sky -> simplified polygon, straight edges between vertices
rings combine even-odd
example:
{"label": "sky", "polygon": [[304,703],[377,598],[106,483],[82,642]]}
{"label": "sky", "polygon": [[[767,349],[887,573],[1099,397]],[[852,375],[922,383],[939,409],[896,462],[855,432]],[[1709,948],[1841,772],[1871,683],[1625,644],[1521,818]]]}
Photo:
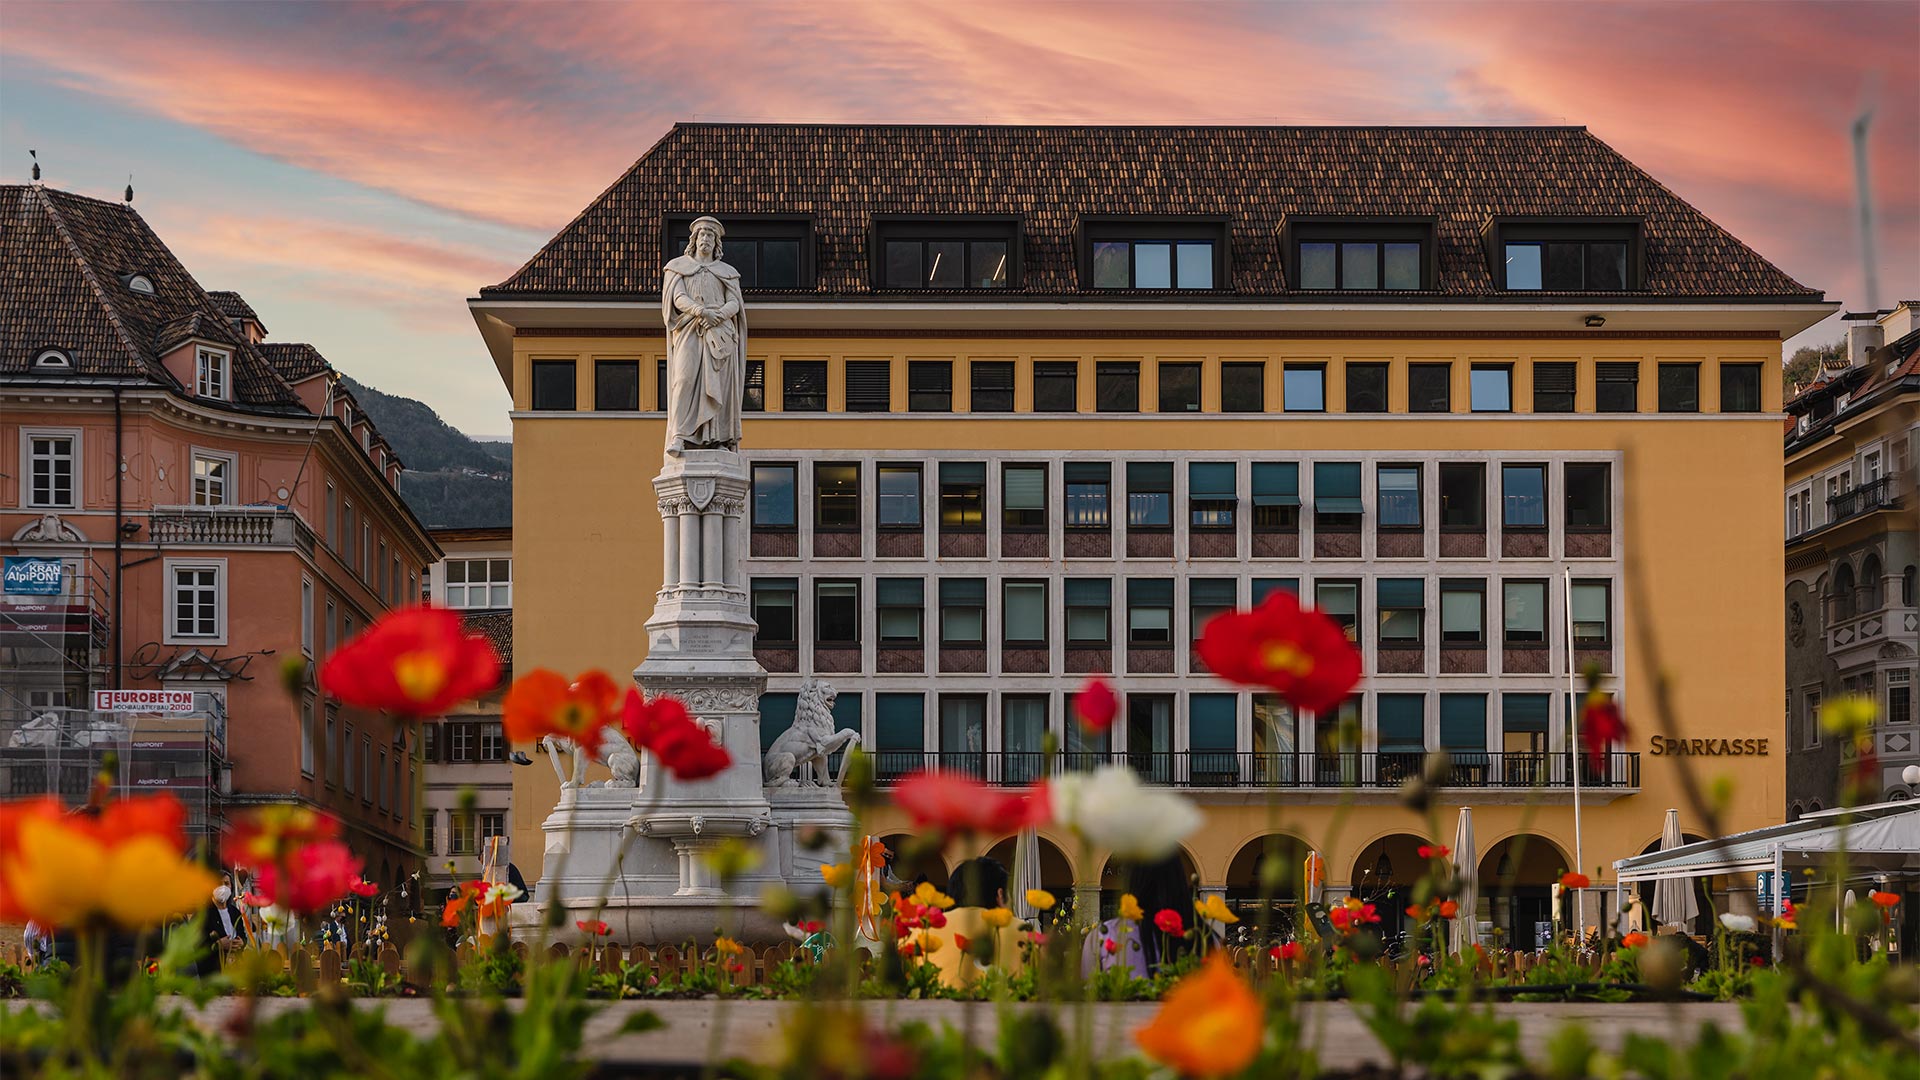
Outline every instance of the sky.
{"label": "sky", "polygon": [[[505,279],[677,121],[1177,123],[1543,123],[1584,125],[1803,283],[1855,308],[1867,304],[1850,128],[1867,108],[1880,304],[1920,297],[1920,35],[1920,3],[1876,3],[1048,3],[1020,0],[764,3],[114,3],[0,3],[0,176],[25,181],[35,148],[52,186],[116,199],[131,173],[138,208],[206,288],[242,291],[277,340],[313,342],[341,370],[383,390],[421,399],[471,435],[507,435],[507,398],[464,304],[482,286]],[[1790,347],[1839,337],[1832,320],[1787,343]]]}

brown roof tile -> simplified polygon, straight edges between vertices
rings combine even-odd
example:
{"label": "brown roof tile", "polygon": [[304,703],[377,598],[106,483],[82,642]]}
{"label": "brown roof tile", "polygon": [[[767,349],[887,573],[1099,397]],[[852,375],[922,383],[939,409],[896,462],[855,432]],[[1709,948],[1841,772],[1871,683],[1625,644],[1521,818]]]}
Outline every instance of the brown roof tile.
{"label": "brown roof tile", "polygon": [[312,345],[304,343],[262,342],[257,347],[281,377],[291,383],[300,381],[333,370],[329,361]]}
{"label": "brown roof tile", "polygon": [[829,296],[871,293],[866,244],[876,214],[1021,214],[1025,263],[1017,295],[1061,295],[1077,291],[1076,226],[1082,215],[1203,214],[1230,218],[1231,295],[1274,296],[1287,292],[1279,229],[1287,216],[1426,216],[1436,220],[1439,273],[1434,299],[1500,296],[1486,265],[1481,229],[1493,218],[1524,215],[1640,217],[1646,246],[1645,296],[1818,298],[1582,127],[1106,127],[679,124],[511,277],[481,294],[657,294],[666,213],[799,213],[813,216],[818,283],[812,294]]}
{"label": "brown roof tile", "polygon": [[260,325],[263,333],[265,329],[264,322],[239,293],[229,290],[210,290],[207,295],[221,313],[231,319],[250,320]]}
{"label": "brown roof tile", "polygon": [[513,658],[513,623],[511,610],[464,612],[462,618],[465,629],[470,633],[483,637],[493,647],[501,662],[503,682],[510,677]]}

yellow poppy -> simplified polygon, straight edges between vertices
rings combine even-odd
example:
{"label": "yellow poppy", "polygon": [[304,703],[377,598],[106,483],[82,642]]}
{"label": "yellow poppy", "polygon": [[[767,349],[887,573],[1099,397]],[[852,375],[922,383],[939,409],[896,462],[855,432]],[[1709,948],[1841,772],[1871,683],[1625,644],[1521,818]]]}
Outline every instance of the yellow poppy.
{"label": "yellow poppy", "polygon": [[1202,902],[1196,903],[1196,910],[1200,916],[1211,920],[1229,924],[1238,922],[1239,918],[1226,905],[1222,897],[1217,893],[1208,893]]}
{"label": "yellow poppy", "polygon": [[1049,911],[1056,905],[1056,898],[1048,891],[1041,889],[1030,889],[1025,893],[1028,904],[1040,911]]}
{"label": "yellow poppy", "polygon": [[1122,896],[1119,904],[1118,913],[1121,918],[1138,923],[1144,920],[1144,913],[1135,896],[1129,893]]}
{"label": "yellow poppy", "polygon": [[916,887],[913,897],[914,901],[923,906],[931,906],[943,909],[951,908],[955,902],[953,898],[942,893],[928,882],[922,882]]}
{"label": "yellow poppy", "polygon": [[996,929],[1003,929],[1012,923],[1014,916],[1010,909],[1002,907],[996,907],[984,911],[981,917],[984,922]]}
{"label": "yellow poppy", "polygon": [[1259,1052],[1265,1028],[1261,1001],[1233,969],[1223,952],[1215,951],[1201,970],[1184,978],[1168,992],[1152,1021],[1136,1032],[1136,1040],[1146,1054],[1186,1076],[1211,1078],[1236,1074],[1246,1069]]}
{"label": "yellow poppy", "polygon": [[736,940],[721,935],[715,939],[715,947],[718,952],[727,955],[739,955],[745,951],[745,946]]}
{"label": "yellow poppy", "polygon": [[823,880],[830,888],[839,889],[847,885],[852,879],[852,871],[850,865],[845,863],[836,864],[821,864],[820,873]]}
{"label": "yellow poppy", "polygon": [[50,925],[74,926],[103,915],[126,930],[147,929],[204,906],[218,878],[205,868],[186,860],[177,846],[154,834],[137,834],[116,842],[104,842],[89,830],[59,819],[29,818],[20,822],[16,850],[8,853],[5,881],[12,903]]}

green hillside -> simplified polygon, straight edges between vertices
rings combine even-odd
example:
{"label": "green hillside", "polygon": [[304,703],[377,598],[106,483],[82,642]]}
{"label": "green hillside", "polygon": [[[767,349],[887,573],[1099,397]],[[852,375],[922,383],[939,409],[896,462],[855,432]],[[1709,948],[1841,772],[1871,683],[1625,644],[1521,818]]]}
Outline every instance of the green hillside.
{"label": "green hillside", "polygon": [[477,441],[445,423],[432,408],[417,400],[387,394],[342,375],[342,383],[365,410],[406,467],[400,490],[415,514],[429,527],[471,527],[511,525],[511,496],[512,449],[510,443]]}

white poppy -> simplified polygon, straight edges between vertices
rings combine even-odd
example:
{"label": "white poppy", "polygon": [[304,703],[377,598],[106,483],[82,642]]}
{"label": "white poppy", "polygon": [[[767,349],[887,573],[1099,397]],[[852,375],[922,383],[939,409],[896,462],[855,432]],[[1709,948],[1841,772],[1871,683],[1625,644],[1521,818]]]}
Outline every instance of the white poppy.
{"label": "white poppy", "polygon": [[1110,764],[1087,774],[1066,774],[1050,780],[1050,797],[1055,820],[1072,829],[1095,847],[1108,849],[1115,858],[1136,863],[1154,862],[1172,855],[1182,841],[1203,824],[1202,814],[1186,799],[1166,789],[1144,785],[1130,768]]}
{"label": "white poppy", "polygon": [[1750,933],[1755,931],[1757,927],[1756,920],[1751,916],[1728,913],[1719,916],[1722,927],[1731,932],[1742,933]]}

